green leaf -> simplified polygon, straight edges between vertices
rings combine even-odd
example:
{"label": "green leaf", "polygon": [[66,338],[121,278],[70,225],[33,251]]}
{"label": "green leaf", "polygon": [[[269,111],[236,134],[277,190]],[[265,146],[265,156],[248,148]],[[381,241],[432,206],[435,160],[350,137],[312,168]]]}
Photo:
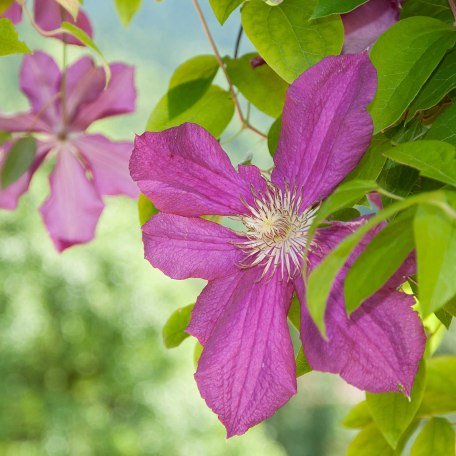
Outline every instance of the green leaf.
{"label": "green leaf", "polygon": [[0,175],[1,188],[6,188],[18,180],[30,167],[34,161],[36,153],[37,145],[36,140],[32,137],[26,137],[20,139],[13,144],[10,149],[4,162]]}
{"label": "green leaf", "polygon": [[349,270],[346,277],[344,287],[346,307],[350,313],[357,309],[364,301],[383,286],[402,264],[414,247],[413,226],[414,211],[408,210],[380,231],[368,245]]}
{"label": "green leaf", "polygon": [[435,139],[447,142],[451,144],[456,147],[456,104],[453,104],[436,119],[426,135],[424,139]]}
{"label": "green leaf", "polygon": [[448,312],[443,308],[442,308],[435,312],[435,315],[444,326],[448,329],[450,328],[452,319],[453,318],[452,314]]}
{"label": "green leaf", "polygon": [[140,193],[138,199],[138,209],[139,221],[141,226],[145,224],[154,214],[158,213],[158,209],[154,205],[144,194]]}
{"label": "green leaf", "polygon": [[[419,175],[418,171],[394,162],[390,160],[387,160],[377,180],[378,184],[387,191],[398,196],[405,197],[410,194],[417,181]],[[391,204],[393,200],[389,198],[382,198],[385,205]]]}
{"label": "green leaf", "polygon": [[193,354],[193,360],[195,368],[196,370],[198,366],[198,362],[201,356],[202,352],[204,348],[197,340],[196,342]]}
{"label": "green leaf", "polygon": [[445,418],[434,417],[424,426],[415,441],[411,449],[411,456],[455,456],[455,434],[451,424]]}
{"label": "green leaf", "polygon": [[267,65],[263,65],[253,68],[250,63],[251,59],[258,55],[255,53],[249,53],[237,59],[225,59],[227,64],[226,68],[229,76],[232,81],[246,99],[263,112],[272,117],[277,117],[281,115],[285,99],[288,84],[282,79]]}
{"label": "green leaf", "polygon": [[312,15],[312,19],[324,17],[334,14],[340,14],[347,13],[355,9],[368,1],[369,0],[319,0],[317,5]]}
{"label": "green leaf", "polygon": [[168,95],[168,109],[171,117],[175,117],[184,112],[192,106],[206,93],[217,73],[219,66],[216,58],[212,55],[201,55],[192,58],[179,66],[175,71],[170,80]]}
{"label": "green leaf", "polygon": [[271,156],[274,156],[275,152],[277,149],[281,130],[282,126],[282,117],[280,116],[273,122],[268,132],[268,136],[267,141],[268,145],[268,149]]}
{"label": "green leaf", "polygon": [[174,348],[180,345],[182,341],[189,337],[189,334],[185,332],[185,330],[190,322],[191,312],[194,306],[193,304],[180,308],[173,312],[165,324],[163,328],[162,337],[163,335],[163,341],[166,348]]}
{"label": "green leaf", "polygon": [[19,53],[31,53],[31,51],[26,44],[18,39],[18,35],[16,31],[12,22],[8,19],[4,18],[0,18],[0,56]]}
{"label": "green leaf", "polygon": [[448,413],[456,411],[456,356],[439,356],[428,360],[426,365],[427,371],[427,379],[426,386],[421,406],[419,412],[419,416],[425,416]]}
{"label": "green leaf", "polygon": [[300,304],[298,298],[294,295],[292,301],[288,314],[288,318],[289,320],[296,329],[298,331],[300,331]]}
{"label": "green leaf", "polygon": [[352,429],[357,429],[362,428],[372,423],[372,418],[366,401],[362,401],[353,407],[342,421],[342,425],[347,428]]}
{"label": "green leaf", "polygon": [[138,11],[142,4],[142,0],[115,0],[116,9],[121,21],[124,26],[128,26],[135,15]]}
{"label": "green leaf", "polygon": [[409,122],[400,124],[389,129],[384,133],[391,141],[391,143],[397,145],[405,142],[414,141],[423,137],[427,133],[429,128],[424,125],[417,119],[414,119]]}
{"label": "green leaf", "polygon": [[370,106],[370,110],[374,123],[375,133],[381,131],[397,122],[406,110],[442,59],[448,49],[452,48],[456,41],[456,31],[445,23],[429,17],[411,17],[397,23],[379,37],[372,50],[370,56],[378,74],[378,89],[374,100]]}
{"label": "green leaf", "polygon": [[6,142],[11,139],[11,134],[10,132],[6,132],[0,131],[0,146],[1,146]]}
{"label": "green leaf", "polygon": [[449,313],[451,315],[456,318],[456,299],[452,299],[450,302],[445,305],[445,311]]}
{"label": "green leaf", "polygon": [[108,62],[101,51],[89,35],[83,30],[75,25],[68,22],[62,22],[61,28],[83,43],[87,47],[97,54],[101,59],[106,76],[106,87],[109,83],[111,78],[111,71],[110,66]]}
{"label": "green leaf", "polygon": [[456,88],[456,49],[447,54],[438,67],[423,87],[409,108],[408,117],[410,119],[414,117],[418,111],[421,111],[429,109],[435,106],[443,100],[446,95]]}
{"label": "green leaf", "polygon": [[0,15],[2,14],[13,4],[15,0],[0,0]]}
{"label": "green leaf", "polygon": [[161,131],[181,124],[187,122],[192,122],[200,125],[208,130],[213,136],[218,137],[221,135],[229,123],[234,113],[234,105],[230,94],[217,86],[212,85],[200,99],[188,109],[176,116],[172,116],[169,111],[168,98],[168,94],[162,98],[154,109],[149,118],[147,125],[147,130],[152,131]]}
{"label": "green leaf", "polygon": [[456,221],[452,219],[438,207],[421,204],[417,210],[414,222],[415,240],[417,255],[417,261],[419,296],[420,307],[424,317],[441,308],[456,295],[456,282],[454,278],[454,266],[456,262]]}
{"label": "green leaf", "polygon": [[243,0],[209,0],[211,6],[213,10],[215,15],[222,26],[224,23],[235,9],[245,1]]}
{"label": "green leaf", "polygon": [[373,137],[372,141],[369,148],[365,153],[356,168],[346,177],[345,181],[355,180],[353,179],[362,180],[376,180],[380,174],[386,162],[386,158],[383,154],[384,151],[388,150],[391,146],[390,140],[382,134],[380,134]]}
{"label": "green leaf", "polygon": [[429,16],[451,24],[454,20],[453,15],[449,6],[448,0],[407,0],[403,5],[401,12],[401,19],[416,16]]}
{"label": "green leaf", "polygon": [[423,396],[426,381],[426,371],[424,362],[422,362],[415,378],[411,394],[409,399],[401,393],[384,393],[380,394],[366,393],[367,404],[374,421],[390,446],[396,448],[402,436],[414,419],[420,406]]}
{"label": "green leaf", "polygon": [[301,346],[299,351],[296,357],[295,364],[296,362],[296,376],[297,378],[306,374],[312,371],[312,369],[309,364],[304,354],[302,346]]}
{"label": "green leaf", "polygon": [[[326,303],[334,281],[338,273],[345,263],[353,250],[366,233],[385,220],[399,212],[422,202],[441,204],[445,197],[444,193],[440,191],[435,191],[412,196],[405,200],[397,202],[391,205],[374,215],[355,232],[346,238],[335,247],[312,272],[307,282],[307,291],[306,296],[308,309],[311,316],[322,334],[325,335],[325,328],[324,317],[326,309]],[[313,233],[316,231],[313,223],[309,231],[308,244],[312,241]]]}
{"label": "green leaf", "polygon": [[289,83],[293,82],[300,74],[326,56],[339,54],[342,48],[344,35],[342,22],[339,16],[331,16],[326,18],[310,21],[310,17],[315,7],[316,0],[287,0],[276,6],[270,6],[260,0],[253,0],[245,3],[242,8],[242,24],[247,35],[266,62],[284,79]]}
{"label": "green leaf", "polygon": [[350,444],[347,450],[346,456],[395,456],[396,452],[391,447],[385,439],[382,434],[374,424],[372,424],[365,427],[354,439]]}
{"label": "green leaf", "polygon": [[435,140],[421,140],[402,144],[385,152],[385,156],[397,162],[414,168],[418,170],[422,176],[428,177],[451,185],[456,186],[456,172],[455,147],[447,143]]}

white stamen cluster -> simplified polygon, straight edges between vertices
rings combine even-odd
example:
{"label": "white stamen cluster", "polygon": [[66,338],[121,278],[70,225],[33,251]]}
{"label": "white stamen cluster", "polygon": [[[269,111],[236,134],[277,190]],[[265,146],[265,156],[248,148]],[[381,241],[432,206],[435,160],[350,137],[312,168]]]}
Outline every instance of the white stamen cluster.
{"label": "white stamen cluster", "polygon": [[241,234],[247,237],[245,241],[236,244],[246,255],[240,266],[246,268],[262,264],[264,268],[262,278],[268,274],[273,274],[277,268],[281,268],[281,275],[288,280],[296,275],[301,268],[304,251],[306,246],[308,233],[318,207],[311,208],[307,210],[301,210],[302,199],[301,192],[296,189],[291,190],[287,187],[283,190],[271,184],[265,194],[258,194],[253,191],[254,201],[253,205],[245,204],[251,214],[239,217],[247,230]]}

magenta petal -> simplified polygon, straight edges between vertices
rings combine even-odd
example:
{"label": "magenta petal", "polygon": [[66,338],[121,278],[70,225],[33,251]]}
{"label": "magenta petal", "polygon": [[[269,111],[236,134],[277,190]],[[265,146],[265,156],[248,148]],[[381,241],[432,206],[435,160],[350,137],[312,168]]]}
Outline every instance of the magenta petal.
{"label": "magenta petal", "polygon": [[101,92],[100,96],[92,102],[82,107],[78,112],[73,124],[76,129],[85,130],[90,124],[99,119],[111,116],[130,113],[135,111],[136,97],[136,93],[134,77],[134,67],[119,63],[110,64],[111,72],[111,79],[107,88]]}
{"label": "magenta petal", "polygon": [[190,277],[201,278],[209,280],[233,273],[242,255],[239,249],[234,246],[233,242],[239,242],[240,238],[228,229],[218,224],[203,219],[183,217],[169,214],[159,213],[153,217],[142,227],[145,257],[152,265],[174,279],[185,279]]}
{"label": "magenta petal", "polygon": [[[326,322],[328,341],[324,340],[312,320],[305,306],[302,306],[301,319],[301,338],[306,356],[313,369],[325,372],[337,373],[349,383],[363,390],[376,393],[385,392],[402,392],[409,394],[417,371],[419,362],[423,355],[426,341],[425,333],[418,315],[411,307],[414,303],[413,297],[397,291],[385,290],[379,292],[369,299],[348,319],[343,298],[343,288],[339,279],[331,294],[328,303]],[[297,287],[299,298],[302,304],[304,298],[302,280],[301,285]]]}
{"label": "magenta petal", "polygon": [[[59,28],[62,22],[68,22],[75,25],[92,38],[93,32],[92,27],[86,14],[80,9],[76,22],[74,21],[72,16],[54,0],[35,0],[35,5],[34,10],[35,20],[40,27],[46,31],[51,31]],[[63,40],[69,44],[79,45],[83,45],[79,40],[68,34],[59,34],[54,37]]]}
{"label": "magenta petal", "polygon": [[59,97],[61,78],[60,70],[54,60],[48,55],[41,51],[37,51],[32,55],[28,55],[24,57],[20,75],[20,85],[22,90],[31,102],[32,110],[39,119],[50,125],[56,126],[62,122],[59,113],[59,105],[60,101]]}
{"label": "magenta petal", "polygon": [[104,90],[105,84],[105,73],[103,68],[96,66],[93,60],[89,57],[83,57],[68,67],[66,77],[67,96],[66,101],[66,105],[67,115],[70,123],[80,107],[92,102],[96,100]]}
{"label": "magenta petal", "polygon": [[343,52],[347,54],[357,53],[369,48],[377,39],[384,32],[396,22],[399,20],[399,2],[392,0],[369,0],[369,1],[352,11],[341,16],[344,25],[345,33],[345,38]]}
{"label": "magenta petal", "polygon": [[278,273],[268,282],[258,282],[259,271],[253,269],[240,272],[241,277],[229,300],[224,311],[205,346],[198,364],[198,369],[195,376],[201,395],[226,427],[228,437],[243,434],[251,427],[270,417],[296,393],[295,365],[291,340],[286,317],[291,300],[292,287],[280,279]]}
{"label": "magenta petal", "polygon": [[186,332],[197,338],[202,345],[206,344],[215,326],[230,300],[238,287],[243,275],[237,271],[231,275],[223,276],[219,279],[211,280],[199,295],[191,315],[191,320]]}
{"label": "magenta petal", "polygon": [[[32,178],[35,172],[42,162],[46,155],[50,151],[50,146],[45,144],[39,144],[37,148],[36,157],[31,167],[14,183],[4,189],[0,188],[0,209],[12,210],[16,209],[20,198],[28,189]],[[2,168],[5,160],[12,144],[9,142],[0,146],[0,171]]]}
{"label": "magenta petal", "polygon": [[41,119],[39,115],[32,113],[24,113],[11,116],[4,116],[0,115],[0,131],[11,132],[51,132],[51,126]]}
{"label": "magenta petal", "polygon": [[286,183],[303,189],[303,206],[307,207],[327,197],[331,192],[357,164],[370,143],[373,128],[372,121],[366,109],[374,96],[376,88],[376,72],[367,53],[326,58],[302,74],[288,89],[282,120],[282,128],[277,151],[274,156],[276,166],[272,175],[273,182],[282,186]]}
{"label": "magenta petal", "polygon": [[137,186],[131,178],[129,172],[129,159],[133,148],[133,144],[129,142],[113,142],[101,135],[83,135],[73,142],[83,156],[87,161],[93,176],[95,186],[101,195],[127,195],[136,198],[139,193]]}
{"label": "magenta petal", "polygon": [[22,19],[22,8],[19,4],[15,3],[13,3],[4,13],[4,14],[0,16],[1,17],[9,19],[15,24],[19,23]]}
{"label": "magenta petal", "polygon": [[253,165],[238,165],[238,171],[239,175],[252,187],[255,192],[260,192],[265,193],[268,188],[268,184],[266,179],[262,175],[260,170],[257,166]]}
{"label": "magenta petal", "polygon": [[97,223],[104,206],[102,201],[93,184],[87,179],[84,169],[81,164],[73,153],[73,149],[63,148],[58,151],[57,163],[50,177],[51,193],[40,209],[43,220],[56,247],[60,251],[77,244],[86,243],[94,238]]}
{"label": "magenta petal", "polygon": [[239,195],[249,196],[251,193],[249,184],[237,174],[228,157],[219,144],[208,132],[198,125],[186,123],[178,127],[157,133],[146,133],[136,139],[135,146],[130,163],[131,176],[138,184],[141,191],[149,197],[161,211],[187,216],[212,215],[236,215],[244,213],[246,209]]}

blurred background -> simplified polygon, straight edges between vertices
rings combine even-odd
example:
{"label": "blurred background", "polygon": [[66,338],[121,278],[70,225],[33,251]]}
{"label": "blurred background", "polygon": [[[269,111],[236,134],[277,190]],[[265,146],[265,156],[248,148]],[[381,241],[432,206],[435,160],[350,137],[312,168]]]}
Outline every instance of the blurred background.
{"label": "blurred background", "polygon": [[[98,227],[96,240],[88,245],[75,247],[60,255],[56,253],[36,210],[48,194],[49,164],[36,174],[29,192],[22,198],[17,212],[0,211],[0,454],[8,455],[278,455],[320,456],[341,454],[354,433],[340,426],[340,421],[351,406],[363,398],[363,394],[336,377],[312,372],[299,380],[299,393],[271,419],[242,436],[226,440],[224,429],[200,397],[193,379],[194,367],[193,360],[194,340],[188,339],[178,348],[166,351],[162,343],[161,328],[174,309],[194,302],[203,285],[200,281],[174,282],[152,268],[143,258],[136,202],[123,198],[108,199]],[[149,113],[166,90],[169,78],[176,66],[192,56],[211,52],[190,1],[176,0],[157,3],[147,0],[128,30],[122,28],[110,0],[87,0],[83,3],[93,22],[96,42],[109,60],[121,60],[137,66],[138,108],[136,114],[98,122],[91,130],[103,132],[115,139],[132,139],[135,133],[142,133]],[[12,56],[0,58],[0,112],[12,112],[27,109],[27,102],[17,87],[21,57]],[[234,163],[250,157],[263,168],[272,164],[265,144],[246,132],[226,144]],[[240,17],[235,13],[222,29],[204,0],[204,9],[222,53],[232,55]],[[38,37],[26,20],[19,27],[20,33],[30,47],[44,49],[59,60],[62,54],[60,41]],[[454,351],[455,335],[447,334],[439,351]],[[254,122],[266,129],[270,120],[258,115]],[[76,58],[84,51],[71,47],[70,58]],[[227,138],[238,129],[234,120],[227,133]],[[244,37],[242,51],[251,50]]]}

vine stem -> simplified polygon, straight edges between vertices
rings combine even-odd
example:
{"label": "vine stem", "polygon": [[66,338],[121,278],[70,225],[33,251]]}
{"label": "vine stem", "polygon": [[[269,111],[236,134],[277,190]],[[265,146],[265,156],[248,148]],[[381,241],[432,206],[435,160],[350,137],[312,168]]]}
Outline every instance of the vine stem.
{"label": "vine stem", "polygon": [[267,135],[262,132],[250,124],[248,120],[245,117],[236,94],[234,86],[227,72],[225,65],[210,31],[206,20],[202,10],[199,4],[198,0],[193,0],[193,3],[199,17],[205,34],[211,46],[216,58],[219,65],[223,72],[229,87],[229,91],[243,128],[246,128],[254,132],[263,138],[267,138]]}
{"label": "vine stem", "polygon": [[454,24],[456,25],[456,5],[454,1],[455,0],[448,0],[449,5],[451,9],[455,20]]}

